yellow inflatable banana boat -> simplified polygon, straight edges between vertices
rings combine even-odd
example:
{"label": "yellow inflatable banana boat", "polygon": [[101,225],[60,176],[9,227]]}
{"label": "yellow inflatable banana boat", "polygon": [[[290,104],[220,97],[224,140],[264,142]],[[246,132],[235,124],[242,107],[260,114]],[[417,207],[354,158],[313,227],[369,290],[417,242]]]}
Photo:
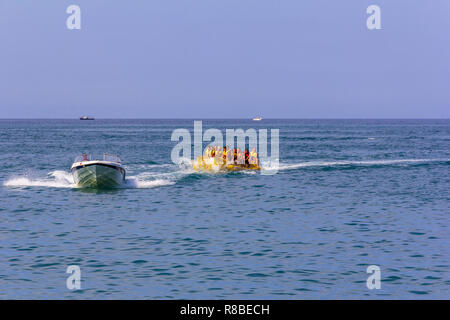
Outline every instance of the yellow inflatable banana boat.
{"label": "yellow inflatable banana boat", "polygon": [[205,157],[199,156],[193,163],[193,169],[197,171],[217,172],[224,171],[231,171],[254,170],[259,170],[261,169],[258,165],[254,164],[240,164],[228,163],[221,158],[215,157]]}

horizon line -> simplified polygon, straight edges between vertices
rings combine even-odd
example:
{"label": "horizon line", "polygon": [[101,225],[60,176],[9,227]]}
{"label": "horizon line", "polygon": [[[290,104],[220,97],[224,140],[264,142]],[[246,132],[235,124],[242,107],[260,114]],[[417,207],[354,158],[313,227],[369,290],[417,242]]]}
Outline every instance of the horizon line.
{"label": "horizon line", "polygon": [[[202,118],[163,118],[165,117],[157,118],[98,118],[94,117],[90,120],[82,120],[79,118],[0,118],[0,120],[69,120],[84,121],[107,120],[245,120],[254,121],[253,118],[208,118],[210,117]],[[390,118],[386,118],[382,117],[378,118],[361,118],[357,117],[353,118],[321,118],[308,117],[304,118],[264,118],[259,121],[270,120],[450,120],[450,118],[421,118],[417,117],[409,118],[396,117]]]}

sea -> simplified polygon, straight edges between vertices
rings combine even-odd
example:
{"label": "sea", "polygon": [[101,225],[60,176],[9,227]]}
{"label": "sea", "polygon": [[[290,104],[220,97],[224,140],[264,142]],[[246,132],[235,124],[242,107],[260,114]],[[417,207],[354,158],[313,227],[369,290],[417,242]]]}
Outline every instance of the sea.
{"label": "sea", "polygon": [[[0,299],[450,299],[450,120],[299,120],[265,119],[258,121],[243,119],[191,119],[69,120],[0,120]],[[202,120],[203,130],[250,129],[279,129],[279,164],[275,175],[252,171],[207,173],[194,171],[188,163],[174,164],[170,154],[177,143],[170,138],[175,129],[186,129],[193,134],[194,120]],[[75,186],[70,170],[74,158],[83,152],[99,157],[105,152],[119,155],[127,173],[125,184],[115,189],[85,189]],[[79,269],[80,288],[70,286],[73,273],[67,272],[70,265]]]}

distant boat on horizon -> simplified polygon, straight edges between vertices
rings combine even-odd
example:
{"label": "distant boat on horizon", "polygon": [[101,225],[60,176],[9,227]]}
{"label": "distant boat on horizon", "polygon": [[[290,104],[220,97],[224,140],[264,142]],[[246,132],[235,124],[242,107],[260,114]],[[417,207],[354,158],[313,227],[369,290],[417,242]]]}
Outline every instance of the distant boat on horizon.
{"label": "distant boat on horizon", "polygon": [[85,116],[80,117],[80,120],[95,120],[95,118],[92,118],[85,115]]}
{"label": "distant boat on horizon", "polygon": [[262,119],[262,117],[256,117],[251,120],[255,121],[261,121]]}

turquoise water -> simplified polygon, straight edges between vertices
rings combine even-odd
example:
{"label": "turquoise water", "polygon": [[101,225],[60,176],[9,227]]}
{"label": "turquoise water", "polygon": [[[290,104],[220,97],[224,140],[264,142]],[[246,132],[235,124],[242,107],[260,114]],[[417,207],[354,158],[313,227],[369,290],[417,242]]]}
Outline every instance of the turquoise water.
{"label": "turquoise water", "polygon": [[[62,299],[83,298],[111,299],[160,298],[220,299],[403,298],[450,298],[449,222],[450,206],[450,120],[265,120],[258,122],[243,120],[203,120],[203,128],[280,128],[280,170],[275,176],[243,172],[223,174],[194,173],[190,168],[171,164],[170,153],[176,143],[169,140],[175,128],[193,129],[193,120],[0,120],[0,217],[0,298]],[[118,190],[85,190],[74,187],[69,170],[72,160],[82,152],[97,154],[108,152],[120,155],[127,170],[127,182]],[[66,288],[66,267],[77,264],[81,269],[81,290],[71,291]],[[377,264],[381,269],[381,289],[368,290],[366,267]]]}

